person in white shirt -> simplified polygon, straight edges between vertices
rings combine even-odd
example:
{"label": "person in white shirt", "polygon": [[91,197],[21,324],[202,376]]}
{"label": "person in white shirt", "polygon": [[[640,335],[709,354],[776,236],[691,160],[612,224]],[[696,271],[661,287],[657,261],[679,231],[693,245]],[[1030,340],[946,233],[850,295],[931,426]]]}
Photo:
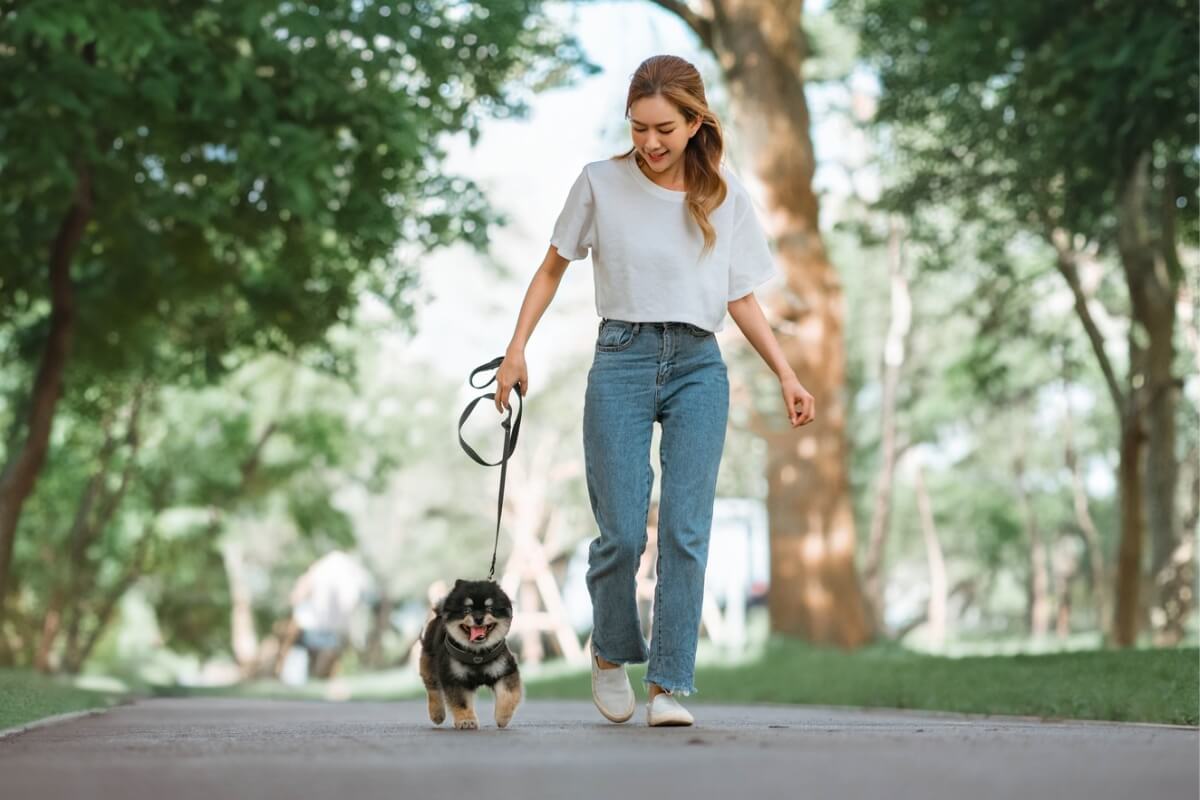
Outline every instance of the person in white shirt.
{"label": "person in white shirt", "polygon": [[[717,476],[725,437],[729,397],[726,367],[714,334],[723,329],[726,311],[779,378],[786,413],[793,428],[812,422],[815,403],[787,362],[752,291],[777,273],[772,254],[745,187],[722,162],[723,132],[719,121],[707,105],[702,80],[692,64],[676,56],[658,55],[643,61],[631,80],[626,107],[634,146],[624,154],[585,164],[572,185],[551,233],[550,247],[525,296],[513,337],[497,373],[496,408],[503,414],[514,385],[525,398],[530,392],[524,346],[554,295],[569,262],[591,256],[599,327],[585,396],[582,422],[587,488],[600,535],[590,544],[587,583],[592,600],[594,624],[590,644],[594,703],[607,719],[621,723],[631,718],[637,703],[623,664],[647,662],[647,718],[649,725],[691,725],[694,719],[675,697],[696,692],[693,679]],[[649,457],[654,421],[661,425],[657,581],[650,644],[643,639],[636,601],[636,574],[646,541],[653,472]]]}

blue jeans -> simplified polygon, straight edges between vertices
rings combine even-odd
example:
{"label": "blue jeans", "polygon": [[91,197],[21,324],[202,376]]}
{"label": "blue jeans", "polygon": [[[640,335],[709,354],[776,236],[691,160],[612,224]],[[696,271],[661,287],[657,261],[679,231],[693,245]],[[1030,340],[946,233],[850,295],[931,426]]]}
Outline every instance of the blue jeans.
{"label": "blue jeans", "polygon": [[[587,384],[583,416],[583,440],[588,494],[600,535],[590,543],[586,580],[593,606],[593,645],[601,657],[614,664],[649,662],[644,681],[684,696],[696,691],[693,681],[716,485],[726,430],[729,396],[726,366],[713,333],[686,322],[632,322],[602,318]],[[635,577],[647,540],[647,523],[654,472],[650,462],[653,422],[661,425],[657,576],[650,647],[643,638],[637,606]]]}

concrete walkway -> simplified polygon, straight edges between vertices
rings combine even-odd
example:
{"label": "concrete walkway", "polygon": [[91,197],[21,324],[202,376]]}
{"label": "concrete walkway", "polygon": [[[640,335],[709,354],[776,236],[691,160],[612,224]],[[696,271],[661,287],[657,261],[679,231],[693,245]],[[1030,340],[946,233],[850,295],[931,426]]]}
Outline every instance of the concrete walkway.
{"label": "concrete walkway", "polygon": [[1195,800],[1200,792],[1197,728],[1064,722],[912,712],[871,712],[818,707],[709,705],[686,701],[698,724],[687,728],[651,729],[646,726],[644,704],[632,721],[619,726],[605,721],[588,701],[526,701],[507,730],[494,727],[490,697],[480,696],[481,731],[434,728],[425,715],[424,702],[362,703],[279,702],[229,699],[157,699],[38,728],[0,740],[0,795],[7,800],[102,798],[177,800],[233,798],[309,798],[413,800],[480,797],[584,800],[622,798],[789,798],[967,800],[1107,800]]}

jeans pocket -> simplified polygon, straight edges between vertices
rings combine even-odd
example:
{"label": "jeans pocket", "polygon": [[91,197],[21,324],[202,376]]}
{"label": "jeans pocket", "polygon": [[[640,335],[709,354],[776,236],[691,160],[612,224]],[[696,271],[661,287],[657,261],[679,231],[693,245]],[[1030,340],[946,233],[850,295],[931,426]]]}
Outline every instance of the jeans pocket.
{"label": "jeans pocket", "polygon": [[596,344],[596,349],[600,352],[618,352],[626,349],[633,343],[635,336],[634,327],[632,323],[620,320],[606,320],[601,321]]}

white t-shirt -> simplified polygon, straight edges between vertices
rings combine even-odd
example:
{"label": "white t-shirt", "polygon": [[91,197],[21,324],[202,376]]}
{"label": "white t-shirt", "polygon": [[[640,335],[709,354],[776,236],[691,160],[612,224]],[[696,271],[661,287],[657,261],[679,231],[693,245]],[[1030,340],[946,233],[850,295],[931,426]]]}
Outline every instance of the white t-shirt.
{"label": "white t-shirt", "polygon": [[777,273],[773,255],[744,186],[723,163],[720,168],[727,185],[726,199],[708,215],[717,237],[713,250],[700,261],[704,235],[685,207],[686,193],[663,188],[642,173],[632,155],[626,158],[607,159],[586,163],[573,184],[557,220],[550,240],[562,257],[575,261],[586,257],[590,248],[594,275],[596,312],[603,318],[637,321],[685,321],[714,332],[723,330],[728,302],[744,296]]}

